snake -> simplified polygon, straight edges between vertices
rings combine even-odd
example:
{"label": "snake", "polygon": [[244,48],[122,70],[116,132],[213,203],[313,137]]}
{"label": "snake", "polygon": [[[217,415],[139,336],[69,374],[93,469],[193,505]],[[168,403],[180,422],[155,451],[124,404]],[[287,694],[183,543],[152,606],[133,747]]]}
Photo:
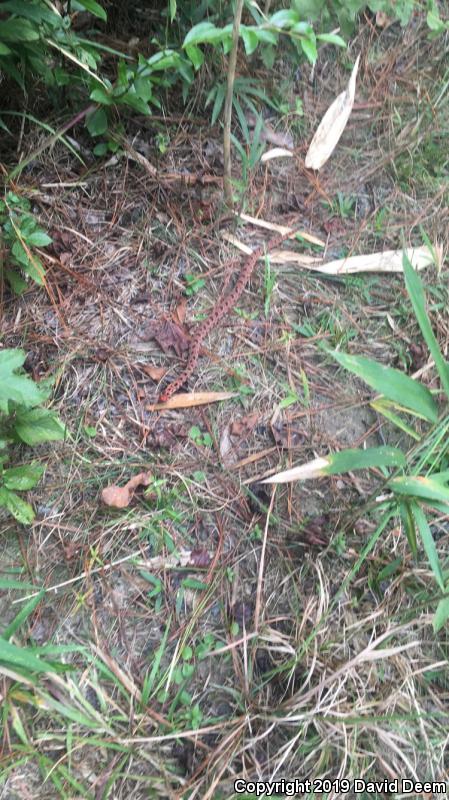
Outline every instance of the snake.
{"label": "snake", "polygon": [[277,235],[266,244],[262,245],[249,254],[232,289],[222,291],[219,297],[208,316],[203,320],[195,331],[191,338],[186,366],[179,376],[171,381],[159,396],[159,402],[164,403],[168,401],[170,397],[181,389],[195,370],[204,340],[212,330],[216,328],[225,315],[236,305],[252,274],[257,261],[267,252],[279,245],[287,238],[292,236],[292,232]]}

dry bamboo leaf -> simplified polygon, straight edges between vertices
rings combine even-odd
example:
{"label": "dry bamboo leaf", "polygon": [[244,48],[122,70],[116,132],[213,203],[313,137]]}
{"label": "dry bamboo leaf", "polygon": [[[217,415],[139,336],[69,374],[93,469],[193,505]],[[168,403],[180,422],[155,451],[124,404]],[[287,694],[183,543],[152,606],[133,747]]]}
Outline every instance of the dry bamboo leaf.
{"label": "dry bamboo leaf", "polygon": [[283,235],[292,234],[292,237],[297,235],[302,237],[304,240],[321,247],[325,247],[326,243],[321,239],[305,231],[295,229],[276,223],[270,222],[260,218],[256,218],[244,213],[235,212],[235,215],[241,220],[262,228],[267,230],[271,230],[279,233]]}
{"label": "dry bamboo leaf", "polygon": [[184,408],[192,407],[230,399],[238,396],[238,393],[232,392],[193,392],[191,393],[180,393],[170,397],[168,401],[164,403],[157,403],[149,405],[146,408],[151,411]]}
{"label": "dry bamboo leaf", "polygon": [[323,468],[328,467],[329,463],[328,459],[320,457],[307,463],[281,472],[261,481],[261,483],[267,483],[276,484],[308,479],[318,477],[322,477],[323,473],[322,472]]}
{"label": "dry bamboo leaf", "polygon": [[128,481],[124,486],[120,487],[114,484],[109,485],[102,491],[101,496],[103,503],[108,506],[121,509],[129,506],[133,495],[136,488],[141,485],[148,486],[152,478],[151,473],[147,472],[141,472]]}
{"label": "dry bamboo leaf", "polygon": [[[273,250],[270,254],[270,263],[275,264],[293,263],[302,268],[331,275],[340,275],[369,272],[390,273],[399,273],[403,271],[403,256],[405,252],[412,265],[416,270],[420,270],[432,264],[435,260],[432,253],[426,245],[418,248],[409,248],[405,250],[393,250],[355,256],[339,259],[324,263],[321,258],[311,256],[289,250]],[[224,238],[245,254],[250,255],[253,250],[230,234],[222,234]],[[442,249],[440,244],[435,244],[433,248],[435,252],[437,268],[442,262]]]}
{"label": "dry bamboo leaf", "polygon": [[308,150],[305,161],[306,168],[318,170],[324,165],[334,150],[345,128],[352,110],[354,101],[356,81],[360,57],[360,53],[357,58],[346,90],[338,96],[327,110],[316,131]]}
{"label": "dry bamboo leaf", "polygon": [[293,153],[291,151],[281,147],[275,147],[265,152],[261,157],[261,162],[264,163],[270,160],[278,158],[289,157],[289,158],[293,157]]}
{"label": "dry bamboo leaf", "polygon": [[[403,271],[403,256],[405,252],[412,265],[416,270],[420,270],[430,265],[434,260],[433,255],[427,246],[416,248],[409,248],[405,250],[393,250],[355,256],[336,260],[318,266],[314,266],[310,268],[329,275],[341,275],[365,272],[372,272],[399,273]],[[434,246],[437,262],[441,262],[442,253],[439,246]]]}

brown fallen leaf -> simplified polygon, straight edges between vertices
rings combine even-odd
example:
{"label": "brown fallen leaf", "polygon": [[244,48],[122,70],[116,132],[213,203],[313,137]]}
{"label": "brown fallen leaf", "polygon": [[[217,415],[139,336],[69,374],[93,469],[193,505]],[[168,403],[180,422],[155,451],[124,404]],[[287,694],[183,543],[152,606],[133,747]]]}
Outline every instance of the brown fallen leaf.
{"label": "brown fallen leaf", "polygon": [[241,417],[238,419],[233,421],[230,426],[230,435],[235,437],[242,438],[248,436],[252,431],[258,422],[259,420],[259,414],[255,411],[254,413]]}
{"label": "brown fallen leaf", "polygon": [[162,367],[154,365],[147,364],[143,364],[139,362],[137,366],[154,381],[159,382],[165,375],[168,371],[167,367]]}
{"label": "brown fallen leaf", "polygon": [[101,498],[104,504],[108,506],[121,509],[129,506],[135,489],[141,485],[148,486],[152,478],[151,473],[147,472],[141,472],[129,480],[124,486],[120,487],[114,484],[108,486],[101,492]]}
{"label": "brown fallen leaf", "polygon": [[147,327],[143,334],[143,340],[155,339],[165,354],[173,349],[177,356],[181,358],[189,348],[189,338],[182,328],[176,322],[166,319],[152,321]]}
{"label": "brown fallen leaf", "polygon": [[166,448],[172,448],[177,444],[179,439],[187,438],[187,430],[183,425],[175,424],[168,425],[160,418],[152,430],[150,431],[148,439],[151,447]]}
{"label": "brown fallen leaf", "polygon": [[194,392],[190,393],[180,393],[173,396],[165,403],[157,403],[146,406],[146,409],[152,411],[185,408],[197,406],[229,399],[236,397],[239,393],[231,392]]}
{"label": "brown fallen leaf", "polygon": [[188,298],[186,297],[181,298],[181,299],[173,313],[173,317],[175,322],[180,325],[183,325],[185,321],[187,306]]}
{"label": "brown fallen leaf", "polygon": [[292,425],[288,422],[280,421],[271,426],[272,435],[277,445],[285,449],[292,449],[304,444],[305,438],[305,432],[299,428]]}

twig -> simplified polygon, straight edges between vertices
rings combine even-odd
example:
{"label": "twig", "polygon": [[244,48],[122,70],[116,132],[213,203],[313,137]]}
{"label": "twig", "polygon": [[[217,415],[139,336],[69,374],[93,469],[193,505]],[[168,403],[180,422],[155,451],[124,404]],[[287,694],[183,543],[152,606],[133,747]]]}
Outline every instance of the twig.
{"label": "twig", "polygon": [[267,540],[269,524],[274,502],[276,485],[274,485],[274,490],[272,493],[269,507],[267,513],[261,552],[259,568],[254,617],[254,629],[256,633],[258,630],[261,606],[263,577],[264,572],[265,558]]}
{"label": "twig", "polygon": [[225,101],[224,114],[223,152],[224,164],[224,175],[223,180],[225,201],[228,206],[232,207],[233,203],[233,198],[231,176],[231,130],[232,108],[233,93],[239,38],[240,25],[243,6],[243,0],[237,0],[234,18],[233,29],[233,38],[229,61],[227,79],[227,88]]}

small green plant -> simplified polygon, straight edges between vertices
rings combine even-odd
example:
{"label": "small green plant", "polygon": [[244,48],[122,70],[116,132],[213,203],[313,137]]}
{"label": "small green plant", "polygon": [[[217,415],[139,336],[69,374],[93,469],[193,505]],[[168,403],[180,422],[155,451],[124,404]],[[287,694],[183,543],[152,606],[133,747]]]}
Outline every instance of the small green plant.
{"label": "small green plant", "polygon": [[213,446],[213,441],[211,436],[208,432],[204,433],[196,426],[192,426],[188,433],[189,438],[197,445],[209,448]]}
{"label": "small green plant", "polygon": [[6,467],[10,457],[10,446],[21,442],[33,446],[42,442],[58,440],[64,437],[65,429],[56,415],[49,410],[42,407],[42,403],[48,398],[49,390],[35,383],[22,369],[27,354],[20,350],[6,349],[0,352],[0,506],[5,508],[17,521],[25,525],[30,524],[34,518],[33,508],[17,492],[27,491],[35,486],[42,476],[45,467],[35,462],[19,466]]}
{"label": "small green plant", "polygon": [[185,295],[191,296],[197,293],[203,289],[206,284],[205,280],[192,274],[186,274],[184,277],[186,287],[184,291]]}
{"label": "small green plant", "polygon": [[45,269],[34,248],[47,246],[53,241],[39,225],[35,217],[30,211],[31,207],[29,200],[10,191],[5,194],[5,199],[0,201],[0,237],[3,241],[5,248],[2,264],[0,262],[1,279],[6,281],[15,293],[20,294],[27,286],[26,280],[22,277],[23,273],[42,286],[44,282]]}

